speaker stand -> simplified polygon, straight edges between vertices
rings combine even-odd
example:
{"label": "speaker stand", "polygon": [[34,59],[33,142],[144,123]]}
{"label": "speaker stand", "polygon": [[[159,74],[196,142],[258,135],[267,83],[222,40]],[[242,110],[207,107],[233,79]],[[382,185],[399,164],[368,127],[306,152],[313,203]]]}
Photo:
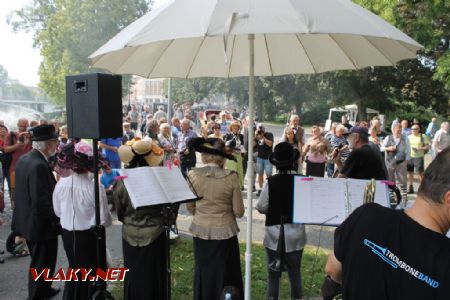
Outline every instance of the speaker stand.
{"label": "speaker stand", "polygon": [[[105,227],[101,223],[100,215],[99,186],[99,177],[98,154],[98,139],[92,139],[93,146],[93,150],[94,176],[95,210],[95,224],[97,225],[91,227],[91,229],[94,233],[96,237],[96,263],[97,267],[105,271],[107,266],[106,261],[106,250]],[[110,293],[106,289],[107,285],[106,281],[98,280],[94,282],[92,288],[91,299],[93,300],[114,299]]]}

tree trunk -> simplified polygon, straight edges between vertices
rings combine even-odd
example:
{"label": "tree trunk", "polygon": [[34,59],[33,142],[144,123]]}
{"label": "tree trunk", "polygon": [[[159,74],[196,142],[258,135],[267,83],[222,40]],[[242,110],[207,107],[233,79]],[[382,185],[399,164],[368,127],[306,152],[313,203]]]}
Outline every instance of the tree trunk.
{"label": "tree trunk", "polygon": [[358,98],[356,102],[358,108],[358,112],[357,121],[361,122],[362,121],[366,121],[367,119],[367,115],[366,110],[367,112],[367,107],[364,102],[362,98]]}

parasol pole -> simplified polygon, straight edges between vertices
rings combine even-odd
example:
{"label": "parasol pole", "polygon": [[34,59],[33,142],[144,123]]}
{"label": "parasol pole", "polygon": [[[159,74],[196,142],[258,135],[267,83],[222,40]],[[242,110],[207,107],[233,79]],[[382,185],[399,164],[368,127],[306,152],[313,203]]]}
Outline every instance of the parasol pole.
{"label": "parasol pole", "polygon": [[171,96],[171,78],[168,78],[168,83],[167,100],[168,105],[167,114],[167,120],[169,124],[173,125],[171,122],[172,115],[171,112],[172,105]]}
{"label": "parasol pole", "polygon": [[249,45],[249,105],[248,138],[248,148],[247,187],[247,210],[246,214],[247,218],[246,239],[246,249],[245,258],[246,262],[245,273],[245,300],[251,300],[251,272],[252,250],[251,248],[252,244],[252,213],[253,205],[252,201],[253,191],[252,189],[254,180],[253,144],[254,136],[253,126],[254,118],[254,41],[255,37],[253,33],[248,35]]}

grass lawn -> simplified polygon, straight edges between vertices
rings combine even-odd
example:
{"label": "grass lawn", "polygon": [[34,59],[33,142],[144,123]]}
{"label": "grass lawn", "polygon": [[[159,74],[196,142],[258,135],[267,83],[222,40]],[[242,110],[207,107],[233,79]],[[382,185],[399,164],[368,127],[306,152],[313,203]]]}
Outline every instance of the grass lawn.
{"label": "grass lawn", "polygon": [[[172,299],[177,300],[191,300],[193,296],[193,282],[194,264],[192,240],[189,238],[181,238],[171,245],[172,288]],[[314,266],[314,278],[311,278],[312,274],[312,270],[315,258],[316,248],[310,247],[306,247],[303,255],[301,268],[302,276],[303,292],[304,296],[316,296],[320,295],[320,289],[324,276],[323,270],[326,262],[328,251],[319,248],[317,259]],[[265,248],[260,244],[253,244],[252,251],[252,299],[266,299],[267,276]],[[290,291],[287,273],[283,273],[281,283],[281,292],[280,299],[289,299]],[[245,277],[245,244],[241,243],[240,247],[242,272]],[[123,293],[121,285],[117,285],[113,290],[113,295],[115,299],[122,299]]]}

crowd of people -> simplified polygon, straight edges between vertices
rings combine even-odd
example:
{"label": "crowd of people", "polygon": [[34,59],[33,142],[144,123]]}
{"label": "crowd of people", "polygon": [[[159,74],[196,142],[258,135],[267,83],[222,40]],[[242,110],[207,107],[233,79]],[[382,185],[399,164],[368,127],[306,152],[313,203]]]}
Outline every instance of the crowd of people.
{"label": "crowd of people", "polygon": [[[361,179],[388,179],[397,183],[402,188],[404,205],[407,199],[407,192],[413,193],[414,171],[418,174],[422,189],[426,177],[424,158],[429,151],[435,159],[442,152],[447,153],[449,144],[449,123],[443,121],[439,130],[434,118],[425,131],[418,122],[394,120],[390,133],[384,132],[378,119],[351,125],[345,116],[326,133],[318,126],[313,126],[309,138],[300,123],[300,116],[293,114],[283,131],[280,143],[275,144],[274,134],[268,131],[262,123],[249,124],[248,117],[237,114],[230,120],[224,110],[201,125],[184,107],[174,106],[174,115],[170,120],[162,105],[153,113],[149,106],[130,105],[124,109],[123,133],[121,137],[101,139],[98,144],[102,152],[99,158],[101,223],[106,226],[111,224],[111,211],[116,211],[118,219],[123,223],[122,230],[124,265],[130,270],[125,278],[124,299],[162,299],[164,295],[166,266],[165,262],[164,219],[159,208],[134,209],[130,201],[129,192],[120,177],[120,169],[147,166],[177,166],[203,200],[187,204],[187,209],[194,217],[189,230],[193,237],[195,266],[194,283],[194,299],[220,299],[225,287],[233,287],[236,295],[243,298],[243,288],[237,235],[239,230],[236,220],[245,214],[241,190],[253,189],[259,199],[256,209],[266,215],[266,231],[264,240],[267,256],[268,284],[268,299],[278,299],[280,272],[287,270],[290,279],[292,299],[300,299],[302,295],[300,266],[307,235],[303,224],[292,224],[292,215],[287,215],[292,195],[287,192],[293,183],[290,178],[295,175],[338,177]],[[85,247],[94,244],[95,237],[90,229],[95,223],[94,211],[93,154],[92,146],[84,141],[67,137],[67,126],[61,126],[58,120],[38,122],[20,118],[17,123],[17,131],[12,131],[0,122],[1,184],[0,212],[4,207],[3,183],[7,182],[13,216],[12,232],[6,249],[16,256],[31,255],[30,268],[50,268],[53,272],[56,264],[57,236],[61,234],[70,268],[95,268],[95,247]],[[30,276],[29,299],[42,299],[54,296],[59,291],[52,288],[49,282],[39,281],[33,282]],[[91,291],[88,283],[67,282],[64,291],[64,299],[85,299]],[[340,263],[345,267],[344,252],[339,250],[328,268],[330,276],[324,283],[325,288],[341,279],[338,274]],[[249,145],[253,147],[256,180],[259,189],[253,184],[245,185]],[[280,228],[284,230],[285,247],[280,249],[279,236]],[[254,130],[254,141],[248,141],[248,130]],[[196,153],[200,153],[202,166],[198,168]],[[171,230],[171,237],[177,238],[177,228]],[[280,266],[280,254],[285,264]],[[422,191],[422,198],[429,197]],[[280,215],[284,219],[280,227]],[[335,249],[346,246],[341,243]]]}

